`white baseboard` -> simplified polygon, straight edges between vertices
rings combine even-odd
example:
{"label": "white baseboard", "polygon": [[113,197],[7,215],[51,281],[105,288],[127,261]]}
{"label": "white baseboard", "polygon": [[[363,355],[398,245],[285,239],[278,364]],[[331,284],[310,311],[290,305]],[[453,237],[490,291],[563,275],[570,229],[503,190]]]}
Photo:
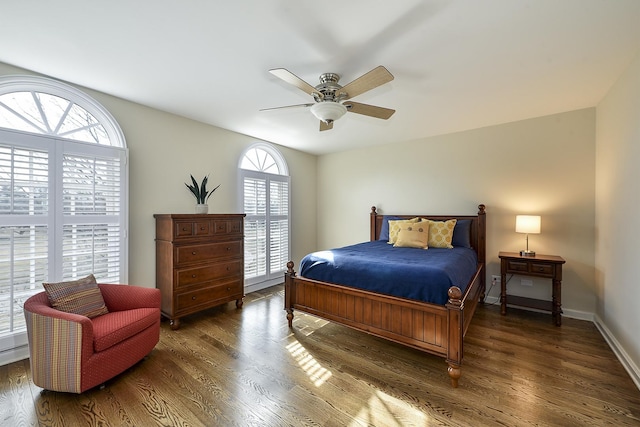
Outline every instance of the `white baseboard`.
{"label": "white baseboard", "polygon": [[283,277],[279,277],[277,278],[249,285],[245,285],[245,294],[247,294],[267,288],[273,286],[283,283]]}
{"label": "white baseboard", "polygon": [[599,316],[595,316],[594,324],[600,332],[616,356],[630,376],[636,386],[640,391],[640,369],[629,356],[611,332],[602,321]]}
{"label": "white baseboard", "polygon": [[27,344],[26,346],[22,346],[7,350],[0,353],[0,366],[6,365],[15,362],[29,358],[29,348]]}
{"label": "white baseboard", "polygon": [[[592,313],[575,310],[567,309],[562,308],[562,316],[564,317],[594,322],[594,314]],[[486,304],[494,305],[500,305],[499,297],[492,296],[488,296],[484,299]],[[517,306],[513,306],[518,308],[523,310],[542,313],[550,313],[547,311],[534,309],[534,308],[523,307]],[[512,307],[512,304],[508,304],[508,307]]]}

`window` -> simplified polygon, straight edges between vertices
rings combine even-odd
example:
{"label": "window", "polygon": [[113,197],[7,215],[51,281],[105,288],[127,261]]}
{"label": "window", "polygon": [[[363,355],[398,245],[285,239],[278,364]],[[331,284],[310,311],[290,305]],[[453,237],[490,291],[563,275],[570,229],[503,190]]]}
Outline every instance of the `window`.
{"label": "window", "polygon": [[72,87],[49,79],[26,76],[8,76],[0,78],[0,352],[17,348],[26,343],[24,315],[22,309],[25,299],[42,290],[41,282],[75,279],[93,273],[100,282],[126,283],[127,277],[127,152],[124,138],[115,120],[92,98]]}
{"label": "window", "polygon": [[248,292],[254,291],[282,282],[286,264],[289,260],[289,186],[290,182],[285,162],[279,152],[269,145],[261,143],[252,146],[245,152],[240,161],[240,176],[243,205],[242,209],[245,214],[245,280]]}

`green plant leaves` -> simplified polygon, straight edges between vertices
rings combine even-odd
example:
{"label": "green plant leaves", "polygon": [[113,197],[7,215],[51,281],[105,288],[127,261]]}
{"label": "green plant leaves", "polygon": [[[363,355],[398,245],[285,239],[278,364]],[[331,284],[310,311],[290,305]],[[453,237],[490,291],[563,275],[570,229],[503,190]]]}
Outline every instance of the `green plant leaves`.
{"label": "green plant leaves", "polygon": [[192,183],[192,185],[185,183],[185,185],[191,192],[195,197],[198,204],[206,204],[208,200],[215,191],[219,188],[221,184],[220,184],[210,191],[206,191],[206,187],[208,180],[208,176],[204,177],[201,184],[199,186],[193,175],[190,175]]}

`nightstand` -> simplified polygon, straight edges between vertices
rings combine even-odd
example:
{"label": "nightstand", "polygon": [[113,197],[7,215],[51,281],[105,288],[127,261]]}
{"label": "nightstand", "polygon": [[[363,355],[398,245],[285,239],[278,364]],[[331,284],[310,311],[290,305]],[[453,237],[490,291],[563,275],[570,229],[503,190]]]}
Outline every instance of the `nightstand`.
{"label": "nightstand", "polygon": [[[501,260],[501,314],[506,315],[507,304],[511,304],[517,306],[533,308],[552,312],[553,323],[557,326],[561,326],[561,295],[562,265],[566,262],[561,256],[549,255],[523,256],[516,252],[499,252],[499,257]],[[548,278],[552,280],[552,301],[546,301],[529,298],[507,295],[506,280],[507,274]]]}

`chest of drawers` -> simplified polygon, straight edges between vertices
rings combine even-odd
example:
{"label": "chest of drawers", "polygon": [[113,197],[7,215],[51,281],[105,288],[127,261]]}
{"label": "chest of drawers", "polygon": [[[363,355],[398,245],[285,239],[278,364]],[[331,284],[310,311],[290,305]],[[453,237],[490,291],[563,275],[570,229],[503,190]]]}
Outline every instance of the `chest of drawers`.
{"label": "chest of drawers", "polygon": [[156,287],[161,290],[162,298],[161,312],[169,320],[173,330],[180,328],[180,318],[199,311],[235,300],[238,308],[242,308],[244,293],[244,214],[156,214]]}

